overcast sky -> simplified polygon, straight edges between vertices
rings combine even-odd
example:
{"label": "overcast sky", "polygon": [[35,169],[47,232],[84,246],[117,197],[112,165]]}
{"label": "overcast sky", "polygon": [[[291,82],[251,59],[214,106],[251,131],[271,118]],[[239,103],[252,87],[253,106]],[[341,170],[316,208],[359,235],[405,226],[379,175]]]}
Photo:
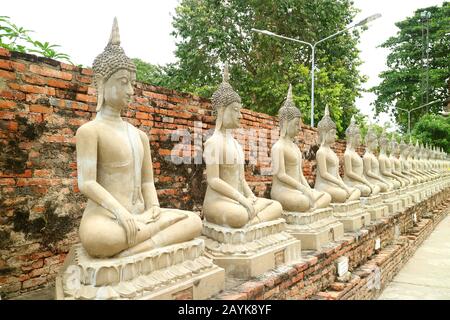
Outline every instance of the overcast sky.
{"label": "overcast sky", "polygon": [[[154,64],[163,64],[175,61],[174,53],[175,43],[174,39],[170,34],[172,27],[171,22],[178,0],[130,0],[126,1],[120,0],[99,1],[89,0],[68,1],[46,0],[33,1],[29,0],[5,1],[1,4],[0,15],[9,16],[13,22],[20,26],[33,30],[33,39],[61,45],[60,52],[69,53],[74,63],[91,66],[93,60],[104,48],[109,38],[113,17],[118,17],[122,46],[129,57],[137,57]],[[375,13],[381,13],[383,17],[370,23],[368,31],[363,32],[359,46],[361,52],[360,56],[364,63],[360,69],[369,79],[364,87],[369,88],[379,83],[378,74],[385,69],[385,63],[388,50],[376,47],[395,34],[398,30],[394,23],[412,15],[416,9],[442,4],[443,0],[354,0],[355,6],[362,11],[355,17],[355,22]],[[356,100],[357,107],[371,118],[373,114],[371,103],[375,98],[374,94],[364,93],[362,98]],[[380,117],[379,123],[389,122],[389,118],[385,115]]]}

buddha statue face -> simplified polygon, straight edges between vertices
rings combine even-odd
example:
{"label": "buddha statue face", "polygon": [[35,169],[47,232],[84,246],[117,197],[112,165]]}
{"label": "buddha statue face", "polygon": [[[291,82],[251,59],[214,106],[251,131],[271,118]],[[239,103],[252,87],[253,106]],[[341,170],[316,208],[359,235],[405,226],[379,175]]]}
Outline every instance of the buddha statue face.
{"label": "buddha statue face", "polygon": [[377,139],[370,139],[372,140],[368,140],[367,144],[367,148],[368,147],[370,151],[375,152],[378,146],[378,142]]}
{"label": "buddha statue face", "polygon": [[301,125],[301,119],[299,118],[294,118],[290,120],[285,124],[286,126],[286,135],[290,138],[292,139],[296,137],[300,131]]}
{"label": "buddha statue face", "polygon": [[104,83],[102,87],[103,91],[103,105],[111,107],[117,110],[121,110],[129,104],[132,96],[134,92],[133,87],[133,82],[135,78],[135,74],[125,69],[120,69],[111,75]]}
{"label": "buddha statue face", "polygon": [[222,118],[222,124],[223,128],[228,129],[234,129],[239,128],[240,124],[240,120],[242,117],[242,115],[240,111],[241,109],[241,104],[237,102],[233,102],[224,108]]}
{"label": "buddha statue face", "polygon": [[336,136],[337,132],[334,128],[325,133],[324,141],[329,145],[333,144],[336,140]]}

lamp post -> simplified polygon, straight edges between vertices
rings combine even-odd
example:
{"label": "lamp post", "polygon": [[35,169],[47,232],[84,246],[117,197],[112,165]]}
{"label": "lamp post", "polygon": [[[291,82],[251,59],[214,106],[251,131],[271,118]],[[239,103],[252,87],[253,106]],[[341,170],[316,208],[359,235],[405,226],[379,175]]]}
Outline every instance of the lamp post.
{"label": "lamp post", "polygon": [[404,111],[406,111],[408,114],[408,134],[410,137],[411,125],[411,118],[410,116],[412,111],[428,106],[437,102],[439,102],[439,100],[435,100],[435,101],[430,102],[415,108],[411,109],[410,110],[398,107],[395,108]]}
{"label": "lamp post", "polygon": [[346,28],[337,32],[318,41],[314,43],[312,43],[280,35],[279,35],[267,30],[261,30],[253,28],[252,27],[251,31],[274,37],[296,42],[307,45],[311,48],[312,53],[311,54],[311,127],[314,127],[314,93],[315,71],[315,54],[316,46],[321,43],[338,35],[352,28],[364,25],[382,16],[378,13],[370,16],[353,25]]}

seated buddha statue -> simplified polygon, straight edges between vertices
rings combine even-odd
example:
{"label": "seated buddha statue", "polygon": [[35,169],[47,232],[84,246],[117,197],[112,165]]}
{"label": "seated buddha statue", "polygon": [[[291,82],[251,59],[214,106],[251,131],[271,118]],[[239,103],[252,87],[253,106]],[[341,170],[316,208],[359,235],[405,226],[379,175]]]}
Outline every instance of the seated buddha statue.
{"label": "seated buddha statue", "polygon": [[404,142],[403,137],[400,142],[399,149],[400,147],[400,155],[399,159],[401,164],[401,173],[406,176],[411,180],[413,184],[418,184],[419,180],[414,173],[411,172],[411,167],[409,157],[409,155],[411,151],[412,150],[408,144]]}
{"label": "seated buddha statue", "polygon": [[384,131],[379,139],[380,150],[378,158],[380,169],[380,173],[382,177],[392,185],[394,189],[399,189],[402,185],[400,181],[392,172],[392,164],[391,160],[389,156],[390,150],[390,142]]}
{"label": "seated buddha statue", "polygon": [[409,164],[409,172],[415,176],[418,180],[419,183],[425,182],[425,178],[417,169],[417,150],[410,138],[409,146],[408,144],[409,151],[407,160]]}
{"label": "seated buddha statue", "polygon": [[331,149],[331,145],[336,141],[336,126],[330,117],[328,105],[326,106],[324,115],[318,124],[318,128],[320,143],[320,147],[316,154],[317,167],[315,183],[315,189],[330,194],[332,198],[332,203],[342,203],[359,199],[361,194],[360,190],[356,188],[347,186],[339,174],[339,159],[335,152]]}
{"label": "seated buddha statue", "polygon": [[206,166],[207,188],[203,204],[203,213],[206,220],[217,225],[239,228],[281,218],[282,208],[279,202],[263,198],[259,198],[254,195],[245,179],[244,162],[244,154],[242,148],[232,135],[232,130],[239,128],[241,116],[241,99],[229,83],[228,64],[225,64],[222,83],[212,96],[212,107],[217,116],[215,130],[212,136],[205,142],[204,155]]}
{"label": "seated buddha statue", "polygon": [[364,168],[364,174],[367,180],[374,184],[378,185],[381,192],[385,192],[389,191],[393,188],[392,184],[387,181],[380,175],[379,162],[377,158],[374,154],[376,151],[378,144],[378,139],[376,134],[371,125],[369,128],[365,138],[366,142],[366,150],[363,156]]}
{"label": "seated buddha statue", "polygon": [[346,139],[347,137],[346,149],[344,155],[344,175],[343,180],[346,185],[359,189],[361,193],[361,196],[366,197],[378,194],[380,190],[379,186],[368,181],[364,175],[363,168],[363,161],[360,155],[355,150],[360,144],[361,139],[360,130],[355,121],[354,116],[352,116],[350,125],[346,130]]}
{"label": "seated buddha statue", "polygon": [[271,198],[280,202],[285,211],[300,212],[328,207],[331,201],[331,196],[324,192],[319,192],[311,188],[304,176],[302,168],[302,154],[299,148],[294,141],[301,127],[301,114],[298,108],[294,104],[292,96],[292,86],[290,85],[286,99],[279,111],[280,139],[274,144],[271,151],[273,172],[273,180],[271,192]]}
{"label": "seated buddha statue", "polygon": [[202,224],[200,217],[191,212],[172,209],[160,208],[154,182],[151,153],[147,134],[121,118],[121,111],[127,107],[133,94],[133,82],[136,76],[136,68],[131,59],[127,57],[121,47],[118,25],[115,18],[110,39],[104,51],[95,60],[93,64],[94,78],[98,95],[95,119],[83,125],[77,130],[76,139],[78,186],[81,192],[89,199],[83,214],[79,229],[81,244],[89,255],[96,258],[121,257],[128,256],[155,248],[191,240],[201,234]]}
{"label": "seated buddha statue", "polygon": [[400,152],[399,144],[395,138],[393,138],[391,142],[391,149],[390,158],[392,165],[392,174],[394,174],[402,183],[402,187],[408,186],[409,185],[413,183],[413,181],[401,172],[401,162],[399,158]]}

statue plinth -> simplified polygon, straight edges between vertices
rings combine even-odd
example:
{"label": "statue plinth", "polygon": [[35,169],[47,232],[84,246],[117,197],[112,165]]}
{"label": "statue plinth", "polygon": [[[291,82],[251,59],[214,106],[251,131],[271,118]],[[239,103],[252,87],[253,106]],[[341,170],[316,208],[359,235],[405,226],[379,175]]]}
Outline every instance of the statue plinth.
{"label": "statue plinth", "polygon": [[371,218],[371,214],[361,207],[359,200],[349,201],[351,202],[341,203],[331,203],[331,207],[333,208],[333,216],[343,223],[345,232],[352,232],[357,231],[363,227],[369,225]]}
{"label": "statue plinth", "polygon": [[382,199],[380,195],[374,195],[376,196],[365,197],[361,197],[360,200],[362,206],[369,212],[371,216],[371,220],[378,220],[389,215],[389,209],[387,205],[382,202]]}
{"label": "statue plinth", "polygon": [[301,242],[302,249],[307,250],[320,250],[322,246],[330,242],[338,241],[343,237],[344,231],[344,225],[333,216],[333,210],[330,208],[324,208],[308,212],[295,212],[283,211],[283,217],[286,221],[287,231]]}
{"label": "statue plinth", "polygon": [[280,265],[289,263],[300,259],[301,255],[301,242],[285,231],[286,227],[285,220],[280,218],[275,220],[261,223],[242,228],[231,228],[218,225],[205,221],[203,223],[203,234],[205,239],[206,249],[206,255],[213,259],[214,263],[225,269],[226,275],[243,279],[257,276],[267,271]]}
{"label": "statue plinth", "polygon": [[384,203],[388,206],[389,210],[389,214],[394,214],[403,211],[402,201],[399,199],[397,190],[392,190],[394,191],[391,191],[380,193],[380,195]]}
{"label": "statue plinth", "polygon": [[98,259],[90,257],[80,244],[72,247],[62,269],[56,279],[56,285],[57,299],[129,299],[133,300],[168,299],[206,299],[224,289],[224,281],[225,273],[223,269],[213,264],[212,260],[204,256],[205,242],[201,239],[194,240],[168,246],[121,258]]}

